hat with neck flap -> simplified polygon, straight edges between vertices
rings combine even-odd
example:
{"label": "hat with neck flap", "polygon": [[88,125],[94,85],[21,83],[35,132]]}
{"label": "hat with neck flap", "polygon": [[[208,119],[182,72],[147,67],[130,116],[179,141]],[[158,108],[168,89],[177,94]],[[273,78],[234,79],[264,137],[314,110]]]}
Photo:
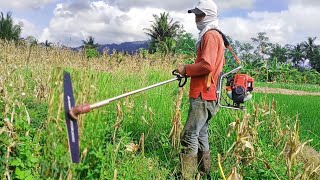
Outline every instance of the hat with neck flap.
{"label": "hat with neck flap", "polygon": [[193,9],[188,10],[188,13],[193,13],[196,15],[206,14],[203,20],[199,22],[196,23],[197,25],[198,30],[200,31],[199,36],[197,42],[197,49],[200,45],[202,37],[208,30],[213,29],[220,29],[218,23],[219,25],[218,18],[218,8],[216,4],[213,0],[200,0],[196,7]]}

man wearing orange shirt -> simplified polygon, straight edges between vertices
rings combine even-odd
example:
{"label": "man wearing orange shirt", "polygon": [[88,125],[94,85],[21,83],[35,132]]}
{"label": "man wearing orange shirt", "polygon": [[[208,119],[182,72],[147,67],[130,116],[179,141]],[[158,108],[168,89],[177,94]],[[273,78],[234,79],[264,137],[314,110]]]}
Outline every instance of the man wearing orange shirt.
{"label": "man wearing orange shirt", "polygon": [[222,37],[219,32],[213,29],[219,29],[216,4],[211,0],[201,0],[195,8],[188,11],[188,13],[194,13],[197,27],[200,32],[199,37],[196,44],[197,54],[194,64],[178,66],[177,72],[184,76],[191,77],[190,89],[189,91],[190,105],[187,120],[181,135],[181,140],[182,150],[181,155],[182,175],[184,179],[194,179],[198,167],[201,175],[204,175],[210,178],[210,164],[211,166],[210,153],[208,139],[208,122],[217,112],[216,99],[217,101],[216,90],[219,76],[222,70],[224,63],[224,43]]}

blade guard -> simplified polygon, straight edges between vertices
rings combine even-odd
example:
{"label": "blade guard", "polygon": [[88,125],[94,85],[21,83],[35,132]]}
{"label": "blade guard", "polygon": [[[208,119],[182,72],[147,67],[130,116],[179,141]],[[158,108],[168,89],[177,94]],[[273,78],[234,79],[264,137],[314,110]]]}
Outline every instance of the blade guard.
{"label": "blade guard", "polygon": [[68,137],[69,151],[70,151],[71,159],[73,163],[79,163],[80,159],[79,154],[79,142],[78,129],[78,125],[77,121],[71,120],[73,119],[69,116],[69,112],[75,105],[73,93],[71,78],[69,73],[65,71],[64,72],[63,84],[64,86],[64,104],[65,116],[65,120]]}

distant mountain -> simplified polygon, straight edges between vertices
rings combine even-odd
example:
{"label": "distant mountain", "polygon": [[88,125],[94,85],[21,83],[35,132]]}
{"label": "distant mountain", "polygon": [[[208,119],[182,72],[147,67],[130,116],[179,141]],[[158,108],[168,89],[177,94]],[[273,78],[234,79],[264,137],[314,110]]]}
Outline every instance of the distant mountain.
{"label": "distant mountain", "polygon": [[132,42],[126,42],[119,44],[111,44],[101,45],[98,47],[98,51],[101,52],[108,50],[109,54],[113,54],[111,53],[115,50],[121,52],[126,52],[130,54],[132,54],[136,52],[141,48],[143,48],[147,49],[148,47],[148,42],[150,41],[136,41]]}
{"label": "distant mountain", "polygon": [[[136,52],[141,48],[147,49],[149,47],[148,45],[149,41],[136,41],[132,42],[126,42],[119,44],[114,44],[116,43],[111,44],[107,44],[101,45],[96,49],[101,53],[107,50],[108,50],[108,53],[111,54],[114,52],[112,51],[125,52],[126,52],[130,54],[134,54]],[[83,48],[80,47],[76,47],[78,48],[71,48],[74,50],[79,51]]]}

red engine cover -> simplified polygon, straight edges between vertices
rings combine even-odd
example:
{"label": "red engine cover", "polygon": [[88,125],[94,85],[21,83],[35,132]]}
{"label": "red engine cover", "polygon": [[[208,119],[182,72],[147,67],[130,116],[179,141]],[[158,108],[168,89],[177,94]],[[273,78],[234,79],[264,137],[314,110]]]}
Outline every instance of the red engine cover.
{"label": "red engine cover", "polygon": [[243,88],[247,91],[252,91],[254,86],[254,79],[251,77],[245,74],[236,74],[234,78],[233,84],[233,88],[237,87],[238,86],[245,87]]}

